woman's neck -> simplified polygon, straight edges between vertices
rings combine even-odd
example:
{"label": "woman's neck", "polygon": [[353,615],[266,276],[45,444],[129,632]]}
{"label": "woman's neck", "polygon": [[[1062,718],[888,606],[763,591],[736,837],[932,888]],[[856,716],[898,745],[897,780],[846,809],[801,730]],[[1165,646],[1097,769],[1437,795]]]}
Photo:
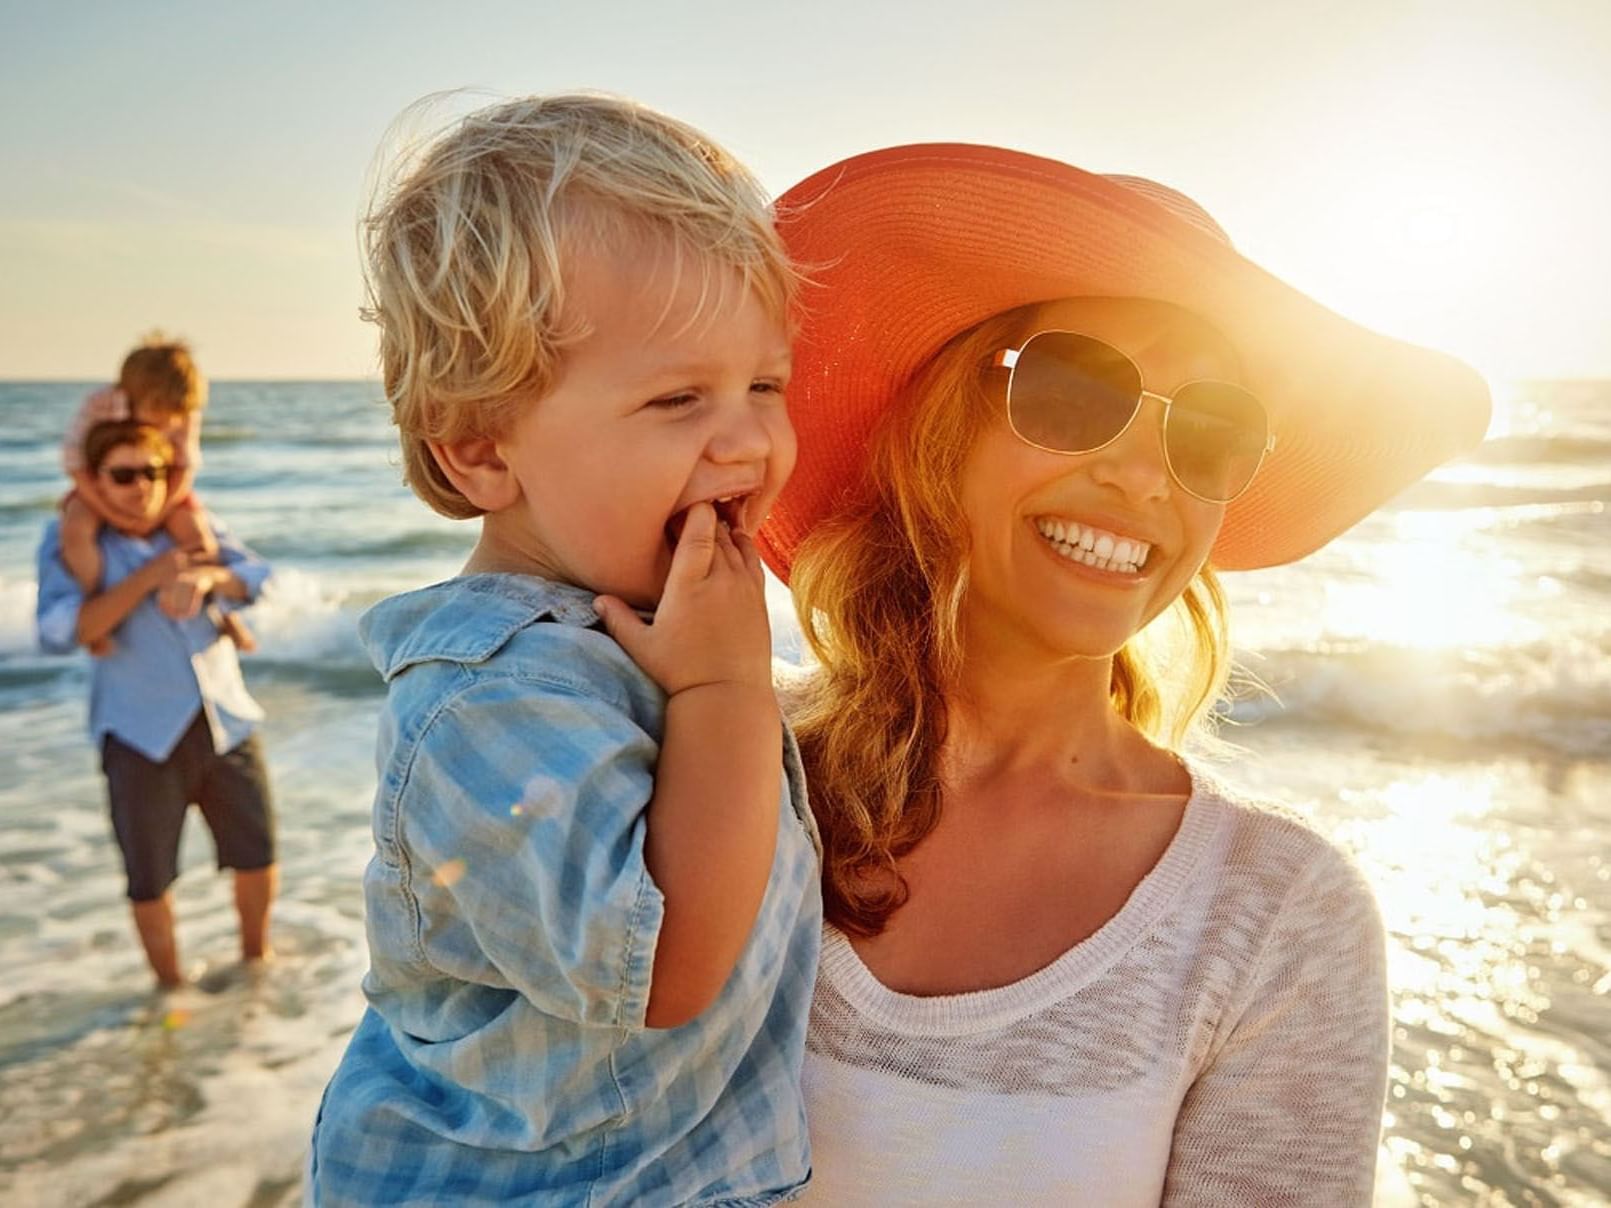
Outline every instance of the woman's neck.
{"label": "woman's neck", "polygon": [[1022,776],[1049,777],[1099,793],[1125,794],[1171,792],[1187,779],[1174,755],[1156,747],[1114,710],[1110,698],[1112,658],[1047,659],[1045,651],[1019,652],[975,645],[965,656],[957,682],[947,694],[947,731],[942,759],[943,776],[951,786]]}

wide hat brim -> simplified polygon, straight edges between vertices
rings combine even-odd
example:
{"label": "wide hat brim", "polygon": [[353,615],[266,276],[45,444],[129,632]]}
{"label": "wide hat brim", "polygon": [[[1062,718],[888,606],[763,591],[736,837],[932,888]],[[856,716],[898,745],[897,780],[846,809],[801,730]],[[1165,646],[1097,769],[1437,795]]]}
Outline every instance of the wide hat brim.
{"label": "wide hat brim", "polygon": [[1340,317],[1246,259],[1215,233],[1133,186],[1044,158],[988,146],[931,144],[887,148],[842,161],[790,188],[777,202],[778,225],[789,253],[809,274],[788,405],[800,443],[797,467],[756,538],[765,561],[786,583],[800,540],[855,497],[870,435],[911,378],[948,340],[993,315],[1032,303],[1071,297],[1142,297],[1173,303],[1206,318],[1226,336],[1242,358],[1243,382],[1267,404],[1277,444],[1247,491],[1230,504],[1209,561],[1220,569],[1246,569],[1286,563],[1316,550],[1435,466],[1482,440],[1491,410],[1488,388],[1476,371],[1452,357],[1385,337]]}

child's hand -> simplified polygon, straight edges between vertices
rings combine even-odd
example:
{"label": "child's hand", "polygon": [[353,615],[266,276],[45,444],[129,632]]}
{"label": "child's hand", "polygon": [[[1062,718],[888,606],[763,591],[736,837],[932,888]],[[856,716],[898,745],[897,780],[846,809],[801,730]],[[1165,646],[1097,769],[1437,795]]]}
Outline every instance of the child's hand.
{"label": "child's hand", "polygon": [[159,588],[156,601],[159,609],[173,620],[188,620],[199,613],[209,594],[213,591],[225,574],[220,568],[204,564],[198,565],[192,562],[175,573]]}
{"label": "child's hand", "polygon": [[193,565],[192,555],[181,549],[171,548],[153,556],[144,563],[138,573],[144,576],[144,590],[161,593],[180,575]]}
{"label": "child's hand", "polygon": [[733,532],[708,502],[691,507],[675,549],[662,598],[652,624],[647,626],[625,602],[613,596],[599,596],[594,602],[608,633],[668,695],[712,684],[760,688],[770,696],[771,639],[761,562],[754,544],[746,534]]}

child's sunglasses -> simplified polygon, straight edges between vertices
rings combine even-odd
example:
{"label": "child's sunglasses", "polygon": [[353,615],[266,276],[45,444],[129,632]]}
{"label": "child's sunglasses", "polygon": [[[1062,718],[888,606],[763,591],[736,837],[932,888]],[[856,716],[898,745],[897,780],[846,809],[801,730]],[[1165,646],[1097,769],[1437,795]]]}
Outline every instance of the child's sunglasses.
{"label": "child's sunglasses", "polygon": [[1105,342],[1073,332],[1050,330],[1033,333],[1020,347],[996,353],[994,366],[1009,369],[1006,397],[1009,422],[1015,434],[1029,445],[1058,454],[1097,452],[1119,438],[1134,421],[1147,397],[1159,400],[1165,408],[1163,445],[1166,465],[1173,480],[1190,495],[1209,503],[1229,503],[1247,489],[1267,453],[1276,447],[1264,406],[1240,385],[1210,380],[1189,381],[1169,397],[1145,390],[1140,369],[1130,357]]}
{"label": "child's sunglasses", "polygon": [[163,464],[150,464],[140,467],[117,466],[113,467],[104,467],[102,471],[117,486],[127,486],[132,484],[139,478],[143,478],[150,482],[166,481],[170,475],[171,467]]}

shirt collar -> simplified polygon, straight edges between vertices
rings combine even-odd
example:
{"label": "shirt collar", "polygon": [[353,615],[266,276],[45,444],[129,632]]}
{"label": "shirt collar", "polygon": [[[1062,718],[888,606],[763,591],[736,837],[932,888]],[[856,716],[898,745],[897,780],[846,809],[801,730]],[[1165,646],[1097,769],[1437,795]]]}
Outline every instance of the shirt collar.
{"label": "shirt collar", "polygon": [[598,627],[601,622],[592,605],[595,592],[531,576],[498,573],[466,575],[382,600],[359,619],[359,636],[378,671],[388,681],[413,664],[434,660],[476,664],[487,660],[524,627],[544,619],[581,627]]}

